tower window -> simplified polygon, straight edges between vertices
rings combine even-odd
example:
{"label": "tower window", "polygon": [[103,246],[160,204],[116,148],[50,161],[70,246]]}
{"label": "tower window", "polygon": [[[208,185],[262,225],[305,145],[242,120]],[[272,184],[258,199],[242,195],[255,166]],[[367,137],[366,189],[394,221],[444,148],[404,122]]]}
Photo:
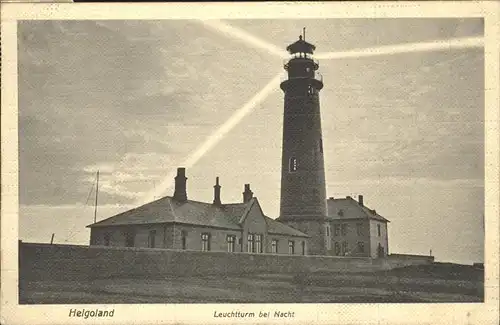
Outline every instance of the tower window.
{"label": "tower window", "polygon": [[314,94],[314,86],[313,88],[310,84],[308,87],[308,94],[310,95]]}
{"label": "tower window", "polygon": [[319,140],[319,149],[322,154],[323,152],[323,143],[321,137]]}
{"label": "tower window", "polygon": [[297,170],[297,164],[298,166],[297,159],[294,157],[293,157],[289,159],[289,172],[296,172]]}

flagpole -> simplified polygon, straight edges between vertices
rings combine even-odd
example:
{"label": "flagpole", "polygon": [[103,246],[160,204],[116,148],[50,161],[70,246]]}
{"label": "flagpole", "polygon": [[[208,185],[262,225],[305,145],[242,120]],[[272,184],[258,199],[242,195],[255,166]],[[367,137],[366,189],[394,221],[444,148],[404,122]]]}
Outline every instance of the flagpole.
{"label": "flagpole", "polygon": [[95,223],[96,223],[97,215],[98,196],[99,184],[99,169],[97,172],[96,193],[95,198],[94,222]]}

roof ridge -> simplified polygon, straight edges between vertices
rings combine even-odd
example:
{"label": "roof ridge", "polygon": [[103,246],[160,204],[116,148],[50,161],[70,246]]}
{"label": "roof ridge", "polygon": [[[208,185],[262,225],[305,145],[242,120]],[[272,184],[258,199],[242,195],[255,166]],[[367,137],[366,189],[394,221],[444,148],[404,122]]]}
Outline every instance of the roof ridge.
{"label": "roof ridge", "polygon": [[171,209],[171,210],[174,220],[178,221],[177,220],[177,216],[173,207],[171,199],[169,199],[169,201],[168,199],[169,205]]}
{"label": "roof ridge", "polygon": [[148,202],[136,207],[129,210],[124,211],[104,219],[86,226],[86,227],[90,227],[90,226],[99,224],[109,220],[110,219],[116,218],[121,216],[127,213],[129,213],[133,211],[136,211],[146,206],[171,197],[167,196],[165,196],[158,199]]}
{"label": "roof ridge", "polygon": [[247,204],[249,205],[245,208],[245,210],[239,220],[238,224],[242,224],[251,209],[255,203],[256,202],[256,198],[254,197],[250,199]]}

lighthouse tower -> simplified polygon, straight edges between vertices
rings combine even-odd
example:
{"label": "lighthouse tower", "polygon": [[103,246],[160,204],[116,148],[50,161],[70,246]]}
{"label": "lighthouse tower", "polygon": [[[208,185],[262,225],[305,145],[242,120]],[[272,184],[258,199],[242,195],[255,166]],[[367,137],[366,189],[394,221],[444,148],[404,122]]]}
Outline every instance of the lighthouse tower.
{"label": "lighthouse tower", "polygon": [[284,68],[287,72],[287,78],[280,85],[284,93],[284,111],[282,149],[282,162],[280,215],[278,220],[311,236],[308,242],[307,254],[320,255],[327,255],[331,244],[329,226],[327,220],[327,212],[323,148],[319,96],[319,92],[323,86],[322,76],[317,72],[319,66],[312,56],[315,46],[305,41],[305,29],[304,34],[300,36],[299,40],[287,47],[287,51],[291,54],[291,58],[285,63]]}

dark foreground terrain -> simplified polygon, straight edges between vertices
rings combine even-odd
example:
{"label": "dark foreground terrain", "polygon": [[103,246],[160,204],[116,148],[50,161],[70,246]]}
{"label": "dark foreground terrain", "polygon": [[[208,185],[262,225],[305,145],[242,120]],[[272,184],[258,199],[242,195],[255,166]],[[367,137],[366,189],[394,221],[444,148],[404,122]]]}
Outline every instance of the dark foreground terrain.
{"label": "dark foreground terrain", "polygon": [[482,302],[484,294],[484,271],[471,266],[441,263],[435,263],[430,265],[414,266],[378,272],[346,273],[322,273],[291,275],[287,274],[256,274],[221,276],[188,277],[126,278],[114,278],[83,281],[24,281],[20,278],[20,304],[135,303],[312,303],[364,303],[439,302]]}

